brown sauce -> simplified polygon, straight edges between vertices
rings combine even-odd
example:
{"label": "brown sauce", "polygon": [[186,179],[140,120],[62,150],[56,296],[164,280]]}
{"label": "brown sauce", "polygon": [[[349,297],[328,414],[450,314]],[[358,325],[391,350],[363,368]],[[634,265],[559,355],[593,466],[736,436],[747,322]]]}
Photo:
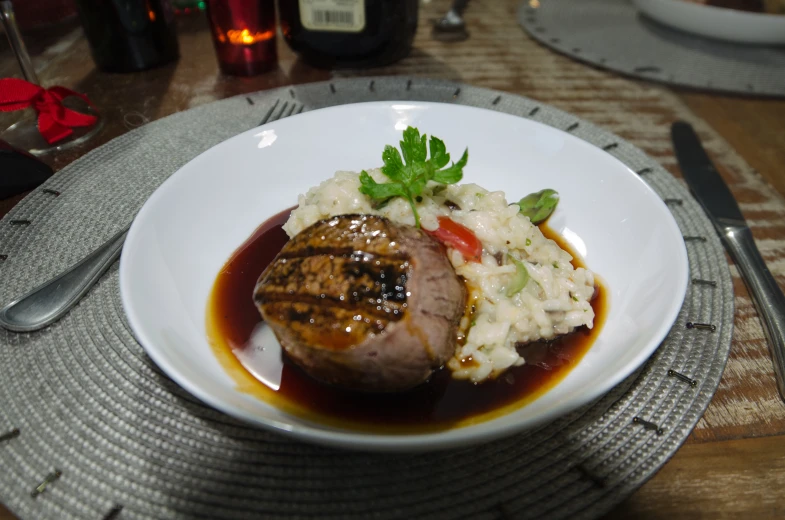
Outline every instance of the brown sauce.
{"label": "brown sauce", "polygon": [[[511,368],[497,379],[479,384],[452,379],[448,368],[440,369],[425,383],[407,392],[394,394],[367,394],[337,389],[314,380],[277,352],[263,354],[265,373],[274,372],[274,384],[265,376],[254,376],[238,359],[248,359],[244,354],[260,347],[250,339],[263,321],[252,300],[253,289],[261,273],[289,239],[281,227],[288,217],[289,209],[266,221],[240,246],[217,276],[208,305],[208,333],[217,358],[236,382],[240,390],[256,396],[291,413],[323,423],[369,431],[404,432],[440,430],[489,420],[531,402],[559,382],[580,360],[595,340],[605,320],[607,309],[607,291],[599,284],[599,292],[592,304],[595,314],[594,329],[582,328],[555,341],[532,343],[518,349],[527,362],[523,366]],[[585,267],[579,257],[564,239],[543,224],[541,232],[571,254],[574,267]]]}

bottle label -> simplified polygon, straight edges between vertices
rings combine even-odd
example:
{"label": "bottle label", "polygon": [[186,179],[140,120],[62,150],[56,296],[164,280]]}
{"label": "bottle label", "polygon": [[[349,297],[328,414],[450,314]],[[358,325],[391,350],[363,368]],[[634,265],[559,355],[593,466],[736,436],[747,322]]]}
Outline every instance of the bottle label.
{"label": "bottle label", "polygon": [[365,26],[365,9],[364,0],[299,0],[301,24],[308,30],[321,31],[347,32],[354,33],[362,31]]}

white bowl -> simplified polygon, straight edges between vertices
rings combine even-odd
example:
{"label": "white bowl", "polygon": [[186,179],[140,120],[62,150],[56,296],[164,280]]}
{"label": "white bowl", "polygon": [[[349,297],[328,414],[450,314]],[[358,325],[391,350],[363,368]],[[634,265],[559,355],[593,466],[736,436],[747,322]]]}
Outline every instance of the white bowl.
{"label": "white bowl", "polygon": [[[304,113],[245,132],[201,154],[165,181],[140,210],[126,240],[119,271],[122,302],[135,335],[153,360],[175,381],[206,403],[237,418],[308,441],[349,448],[383,450],[420,450],[453,447],[508,435],[558,417],[604,394],[640,366],[655,350],[671,328],[682,304],[688,280],[687,255],[680,230],[662,200],[633,172],[611,155],[576,137],[540,123],[492,111],[455,105],[413,102],[376,102],[341,106]],[[576,367],[553,388],[528,405],[488,422],[438,432],[401,435],[358,432],[320,424],[289,414],[262,400],[240,391],[216,359],[206,336],[206,303],[217,274],[231,254],[267,218],[296,204],[297,196],[340,170],[359,170],[380,165],[384,144],[397,144],[407,124],[444,139],[450,151],[471,150],[463,182],[476,182],[491,190],[505,190],[510,201],[547,187],[560,192],[560,204],[548,223],[582,254],[587,265],[604,279],[609,296],[608,318],[596,341]]]}
{"label": "white bowl", "polygon": [[785,44],[785,16],[743,11],[685,2],[684,0],[631,0],[640,11],[663,24],[691,33],[710,38],[745,44],[780,45]]}

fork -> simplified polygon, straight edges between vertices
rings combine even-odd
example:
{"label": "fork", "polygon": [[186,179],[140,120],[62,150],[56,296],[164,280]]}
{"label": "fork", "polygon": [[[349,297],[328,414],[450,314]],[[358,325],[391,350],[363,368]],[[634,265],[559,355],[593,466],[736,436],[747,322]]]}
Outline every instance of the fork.
{"label": "fork", "polygon": [[294,114],[299,114],[304,110],[304,105],[293,102],[289,103],[289,101],[284,101],[280,109],[276,112],[277,107],[281,103],[279,98],[268,111],[258,126],[288,117]]}
{"label": "fork", "polygon": [[[127,233],[130,227],[130,223],[119,232],[85,257],[65,271],[35,288],[28,293],[14,300],[0,310],[0,327],[16,332],[31,332],[45,328],[61,318],[87,293],[106,271],[120,256]],[[258,125],[264,125],[302,112],[305,105],[293,102],[277,100]]]}

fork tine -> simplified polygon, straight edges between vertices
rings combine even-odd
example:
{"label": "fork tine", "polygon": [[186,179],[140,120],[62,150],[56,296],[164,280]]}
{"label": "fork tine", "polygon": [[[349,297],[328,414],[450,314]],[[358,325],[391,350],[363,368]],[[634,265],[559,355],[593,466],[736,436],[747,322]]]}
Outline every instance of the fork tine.
{"label": "fork tine", "polygon": [[289,103],[288,101],[284,101],[282,107],[281,105],[280,111],[276,114],[272,120],[273,121],[283,118],[281,117],[285,117],[284,114]]}
{"label": "fork tine", "polygon": [[276,100],[276,101],[273,105],[268,111],[264,117],[257,126],[261,126],[269,121],[274,111],[278,104],[279,104],[280,100]]}
{"label": "fork tine", "polygon": [[291,116],[292,115],[301,113],[305,108],[304,104],[299,104],[295,102],[290,103],[285,100],[281,105],[281,100],[277,100],[268,111],[257,127],[258,126]]}
{"label": "fork tine", "polygon": [[297,107],[297,105],[296,103],[292,103],[291,108],[288,112],[285,117],[291,116],[294,112]]}

